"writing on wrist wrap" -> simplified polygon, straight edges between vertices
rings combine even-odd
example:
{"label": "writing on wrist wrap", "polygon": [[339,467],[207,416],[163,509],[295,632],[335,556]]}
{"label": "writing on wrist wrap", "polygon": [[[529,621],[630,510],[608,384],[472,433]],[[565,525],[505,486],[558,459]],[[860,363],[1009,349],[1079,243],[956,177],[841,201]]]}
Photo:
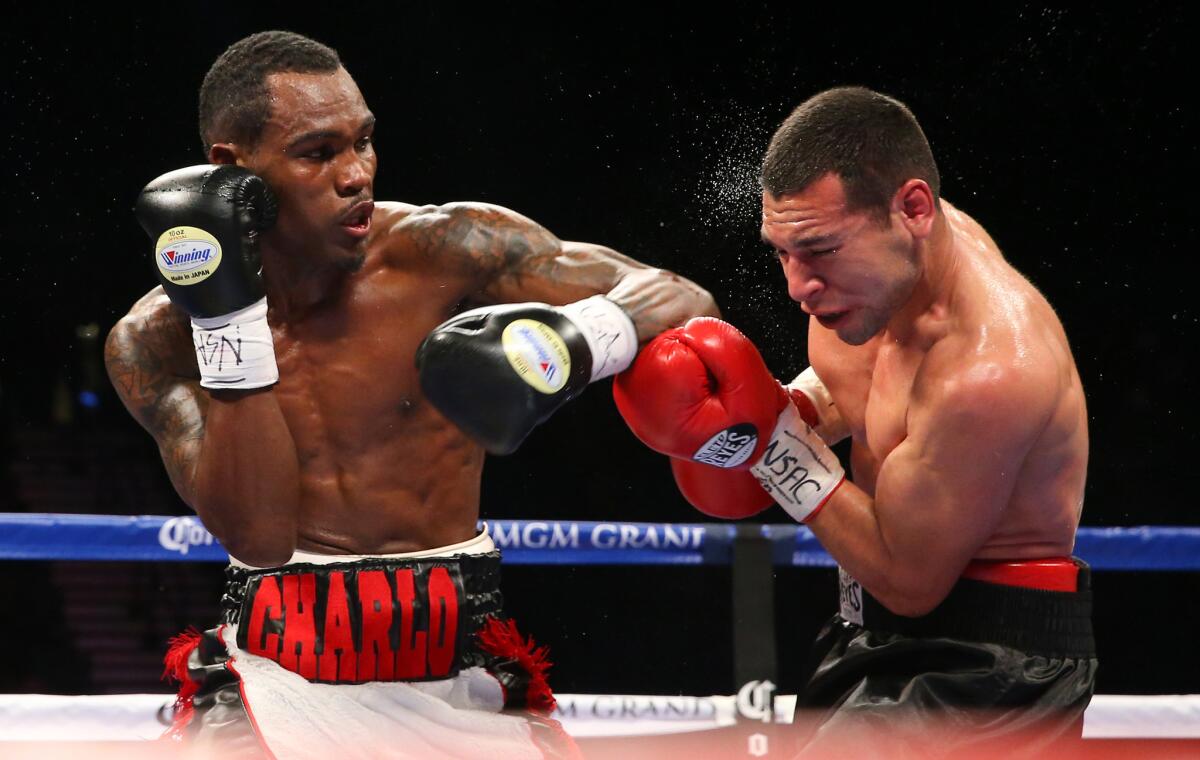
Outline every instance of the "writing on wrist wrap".
{"label": "writing on wrist wrap", "polygon": [[271,385],[278,381],[279,375],[273,348],[273,341],[267,318],[267,303],[265,297],[250,306],[230,314],[212,318],[192,318],[193,341],[196,351],[202,386],[208,388],[254,389]]}
{"label": "writing on wrist wrap", "polygon": [[781,414],[763,455],[750,471],[786,512],[799,522],[803,522],[815,515],[845,478],[844,470],[836,456],[815,432],[803,420],[794,406],[789,402]]}
{"label": "writing on wrist wrap", "polygon": [[638,344],[636,329],[632,320],[622,308],[605,297],[598,295],[561,307],[562,311],[576,326],[584,337],[592,357],[592,369],[590,382],[614,375],[627,369],[637,354]]}

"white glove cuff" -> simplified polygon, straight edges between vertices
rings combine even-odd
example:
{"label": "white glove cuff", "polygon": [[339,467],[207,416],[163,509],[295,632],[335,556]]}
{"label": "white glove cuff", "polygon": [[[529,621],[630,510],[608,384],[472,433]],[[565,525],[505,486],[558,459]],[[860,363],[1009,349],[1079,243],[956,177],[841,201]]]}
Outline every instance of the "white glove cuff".
{"label": "white glove cuff", "polygon": [[584,337],[592,357],[591,382],[617,374],[630,366],[637,353],[638,345],[636,329],[632,320],[622,308],[605,297],[598,295],[559,308],[580,331]]}
{"label": "white glove cuff", "polygon": [[255,303],[231,314],[213,318],[192,318],[193,339],[203,387],[214,389],[221,388],[250,389],[264,387],[277,382],[279,375],[274,354],[272,337],[267,318],[267,303],[265,297]]}
{"label": "white glove cuff", "polygon": [[781,414],[763,455],[750,471],[781,507],[798,522],[804,522],[814,516],[845,479],[844,471],[838,459],[812,428],[805,424],[794,404],[788,403]]}
{"label": "white glove cuff", "polygon": [[818,416],[818,423],[814,428],[823,441],[831,446],[850,436],[849,427],[836,406],[828,389],[816,374],[813,368],[809,366],[786,387],[801,391],[812,400]]}

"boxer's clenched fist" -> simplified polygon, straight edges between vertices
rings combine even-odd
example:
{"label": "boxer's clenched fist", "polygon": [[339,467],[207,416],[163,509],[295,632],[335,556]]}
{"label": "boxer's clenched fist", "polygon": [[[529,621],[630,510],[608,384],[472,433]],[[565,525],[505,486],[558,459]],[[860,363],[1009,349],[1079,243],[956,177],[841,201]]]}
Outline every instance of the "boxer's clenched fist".
{"label": "boxer's clenched fist", "polygon": [[259,234],[273,226],[277,203],[263,179],[238,166],[204,164],[172,171],[153,180],[140,192],[135,208],[136,218],[155,244],[155,271],[165,292],[174,304],[195,318],[220,317],[251,305],[264,297],[258,242]]}
{"label": "boxer's clenched fist", "polygon": [[161,286],[173,304],[191,316],[193,337],[203,387],[249,389],[268,386],[279,380],[272,339],[267,319],[267,304],[260,270],[259,235],[274,224],[277,201],[263,180],[245,169],[229,165],[199,165],[173,171],[156,178],[141,191],[135,209],[136,218],[154,243],[154,264]]}
{"label": "boxer's clenched fist", "polygon": [[435,328],[418,348],[416,359],[422,390],[436,408],[493,454],[513,453],[531,430],[594,381],[626,369],[638,349],[634,324],[619,306],[600,295],[561,307],[537,303],[511,304],[485,307],[464,312]]}
{"label": "boxer's clenched fist", "polygon": [[636,436],[650,447],[683,462],[672,465],[682,492],[697,508],[709,513],[736,518],[762,510],[764,502],[748,500],[747,475],[731,473],[705,473],[696,467],[748,470],[774,500],[800,522],[812,517],[845,478],[839,461],[808,423],[817,424],[816,411],[809,397],[795,389],[786,389],[771,375],[754,345],[730,324],[711,318],[696,318],[679,328],[665,332],[646,346],[631,367],[615,380],[614,395],[620,412]]}

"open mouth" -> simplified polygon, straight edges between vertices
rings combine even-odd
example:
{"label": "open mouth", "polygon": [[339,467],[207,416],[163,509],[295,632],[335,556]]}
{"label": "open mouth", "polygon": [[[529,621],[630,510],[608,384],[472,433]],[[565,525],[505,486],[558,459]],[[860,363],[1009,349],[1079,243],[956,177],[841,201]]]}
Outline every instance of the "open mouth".
{"label": "open mouth", "polygon": [[819,323],[826,328],[834,328],[842,321],[849,312],[847,311],[819,315],[815,315]]}
{"label": "open mouth", "polygon": [[342,219],[340,224],[347,232],[356,237],[364,237],[370,229],[371,219],[374,208],[373,202],[365,202],[354,205]]}

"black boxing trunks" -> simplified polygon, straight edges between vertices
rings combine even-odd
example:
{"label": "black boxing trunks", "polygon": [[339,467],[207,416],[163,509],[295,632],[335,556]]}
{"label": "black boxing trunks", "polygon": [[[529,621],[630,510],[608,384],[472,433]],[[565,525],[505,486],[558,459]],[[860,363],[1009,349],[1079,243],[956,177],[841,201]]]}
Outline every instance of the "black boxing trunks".
{"label": "black boxing trunks", "polygon": [[823,628],[813,647],[806,685],[798,697],[797,709],[807,709],[814,732],[804,741],[800,757],[851,756],[862,758],[1026,756],[1063,748],[1080,739],[1083,715],[1093,693],[1097,662],[1091,623],[1090,571],[1080,560],[1057,559],[1019,562],[973,562],[942,603],[927,615],[913,618],[893,614],[844,571],[839,569],[841,609]]}
{"label": "black boxing trunks", "polygon": [[[499,556],[486,532],[467,542],[419,554],[347,558],[298,552],[291,563],[275,568],[228,567],[222,626],[209,631],[177,637],[167,657],[167,670],[181,681],[175,722],[167,737],[185,743],[194,751],[212,751],[236,757],[522,757],[571,756],[575,749],[556,722],[545,718],[555,705],[545,678],[546,651],[523,638],[502,612]],[[498,714],[504,709],[529,711],[521,715]]]}

